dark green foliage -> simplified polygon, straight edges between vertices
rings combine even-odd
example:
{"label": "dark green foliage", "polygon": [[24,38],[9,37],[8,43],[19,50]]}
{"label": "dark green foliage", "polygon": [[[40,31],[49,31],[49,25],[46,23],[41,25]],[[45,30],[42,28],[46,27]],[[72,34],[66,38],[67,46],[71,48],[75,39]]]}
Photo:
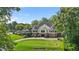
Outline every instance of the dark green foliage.
{"label": "dark green foliage", "polygon": [[15,26],[16,31],[17,30],[29,29],[31,28],[31,24],[27,24],[19,23]]}
{"label": "dark green foliage", "polygon": [[7,28],[5,24],[6,23],[0,23],[0,48],[3,48],[5,50],[12,50],[12,49],[14,46],[14,44],[10,37],[6,34],[8,29]]}
{"label": "dark green foliage", "polygon": [[79,50],[79,8],[77,7],[68,7],[70,8],[64,7],[66,8],[60,8],[60,10],[57,15],[53,16],[53,19],[52,20],[56,27],[56,31],[57,31],[60,32],[58,31],[62,32],[63,36],[65,40],[64,42],[65,44],[64,43],[65,50]]}
{"label": "dark green foliage", "polygon": [[33,20],[35,21],[32,21],[31,25],[34,26],[38,25],[39,23],[39,21],[37,20]]}
{"label": "dark green foliage", "polygon": [[14,21],[11,23],[7,24],[7,26],[10,32],[11,31],[16,30],[15,26],[16,28],[17,23],[18,22]]}
{"label": "dark green foliage", "polygon": [[32,37],[32,33],[30,32],[27,33],[23,35],[25,38]]}
{"label": "dark green foliage", "polygon": [[39,21],[39,25],[41,23],[46,23],[44,22],[48,23],[47,22],[51,23],[50,20],[44,17]]}
{"label": "dark green foliage", "polygon": [[19,8],[15,7],[0,7],[0,48],[4,49],[5,50],[12,50],[14,46],[14,44],[12,40],[9,39],[11,39],[8,35],[7,33],[8,31],[7,23],[9,19],[10,21],[11,14],[12,16],[12,11],[15,10],[19,11]]}
{"label": "dark green foliage", "polygon": [[24,29],[24,25],[21,23],[19,24],[17,24],[15,28],[17,29],[15,30],[20,30]]}

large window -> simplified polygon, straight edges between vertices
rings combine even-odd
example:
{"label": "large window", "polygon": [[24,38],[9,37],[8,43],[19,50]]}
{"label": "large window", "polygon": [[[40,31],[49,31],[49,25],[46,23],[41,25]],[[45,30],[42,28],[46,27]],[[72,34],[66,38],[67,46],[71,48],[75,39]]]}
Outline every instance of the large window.
{"label": "large window", "polygon": [[45,30],[41,30],[41,32],[45,32]]}

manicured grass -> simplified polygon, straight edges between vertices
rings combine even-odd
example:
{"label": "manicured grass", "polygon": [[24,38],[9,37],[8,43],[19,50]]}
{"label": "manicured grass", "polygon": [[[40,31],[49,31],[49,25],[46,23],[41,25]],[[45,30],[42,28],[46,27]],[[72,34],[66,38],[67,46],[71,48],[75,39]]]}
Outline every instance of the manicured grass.
{"label": "manicured grass", "polygon": [[14,49],[14,50],[19,51],[63,51],[64,49],[64,41],[62,40],[37,40],[33,39],[35,40],[31,39],[33,40],[28,40],[22,41],[17,43]]}
{"label": "manicured grass", "polygon": [[24,37],[21,35],[11,34],[9,35],[12,40],[16,40],[21,39]]}

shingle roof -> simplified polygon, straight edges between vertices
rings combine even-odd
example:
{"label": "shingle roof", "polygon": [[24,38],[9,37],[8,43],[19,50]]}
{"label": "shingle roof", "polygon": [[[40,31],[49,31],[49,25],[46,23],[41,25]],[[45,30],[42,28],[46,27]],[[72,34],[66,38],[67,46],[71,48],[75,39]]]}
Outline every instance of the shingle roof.
{"label": "shingle roof", "polygon": [[47,22],[43,22],[39,24],[39,25],[31,27],[33,28],[31,29],[37,29],[41,26],[45,24],[46,25],[50,27],[54,27],[51,23]]}
{"label": "shingle roof", "polygon": [[38,27],[39,27],[45,24],[46,25],[50,27],[52,26],[52,24],[48,22],[43,22],[39,24]]}

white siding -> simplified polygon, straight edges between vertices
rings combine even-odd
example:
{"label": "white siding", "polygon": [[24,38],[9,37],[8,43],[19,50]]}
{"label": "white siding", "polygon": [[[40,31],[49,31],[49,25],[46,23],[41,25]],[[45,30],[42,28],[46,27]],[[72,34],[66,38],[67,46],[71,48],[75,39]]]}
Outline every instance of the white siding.
{"label": "white siding", "polygon": [[50,30],[52,30],[50,27],[45,24],[41,26],[38,28],[38,33],[41,33],[41,30],[45,30],[45,33],[49,33]]}

